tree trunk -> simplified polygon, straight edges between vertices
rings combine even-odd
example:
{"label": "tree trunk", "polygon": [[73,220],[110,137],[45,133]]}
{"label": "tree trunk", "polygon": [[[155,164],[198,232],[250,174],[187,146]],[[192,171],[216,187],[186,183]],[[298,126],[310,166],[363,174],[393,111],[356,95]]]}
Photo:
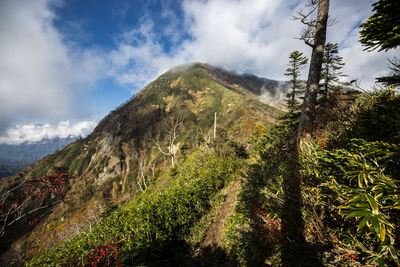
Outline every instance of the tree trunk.
{"label": "tree trunk", "polygon": [[306,140],[311,137],[311,133],[315,118],[315,109],[319,84],[321,73],[321,69],[323,58],[324,47],[326,39],[326,32],[329,7],[329,0],[320,0],[318,4],[318,9],[316,25],[316,31],[314,37],[314,44],[310,64],[306,90],[299,123],[298,135],[298,139],[302,140]]}
{"label": "tree trunk", "polygon": [[217,114],[215,111],[214,116],[214,140],[216,137],[216,128],[217,118]]}

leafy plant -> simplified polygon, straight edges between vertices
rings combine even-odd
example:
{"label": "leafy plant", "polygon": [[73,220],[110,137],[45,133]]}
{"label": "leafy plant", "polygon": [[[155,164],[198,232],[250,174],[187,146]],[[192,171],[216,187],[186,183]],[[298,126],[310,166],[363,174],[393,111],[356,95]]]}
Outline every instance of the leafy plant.
{"label": "leafy plant", "polygon": [[399,252],[395,245],[398,236],[396,236],[398,211],[400,207],[400,198],[399,181],[392,178],[392,174],[397,173],[399,146],[383,142],[369,142],[359,139],[353,139],[346,147],[330,151],[326,150],[320,150],[317,146],[309,144],[303,147],[303,174],[314,176],[322,180],[321,187],[325,187],[327,205],[337,205],[338,212],[344,219],[341,225],[342,230],[347,228],[350,232],[346,236],[345,240],[368,255],[369,263],[377,262],[381,265],[388,261],[398,261]]}
{"label": "leafy plant", "polygon": [[101,266],[119,266],[121,263],[119,259],[119,245],[114,243],[115,244],[106,244],[100,245],[94,248],[89,254],[85,260],[85,264],[88,266],[94,267]]}
{"label": "leafy plant", "polygon": [[[94,229],[74,238],[71,242],[67,242],[32,260],[27,266],[34,266],[46,264],[50,265],[60,261],[68,265],[76,265],[88,258],[94,261],[103,261],[114,257],[115,253],[108,250],[108,256],[99,254],[102,250],[105,254],[104,244],[117,244],[119,248],[118,257],[122,264],[133,265],[147,265],[151,264],[160,265],[171,264],[177,260],[178,255],[186,255],[190,252],[184,250],[184,240],[190,234],[192,226],[211,208],[211,198],[223,187],[225,183],[235,178],[240,174],[243,161],[236,157],[232,147],[228,145],[211,149],[202,148],[188,156],[184,162],[176,165],[173,176],[167,173],[155,183],[151,185],[126,206],[118,209],[99,223]],[[221,154],[227,155],[229,150],[231,157],[217,157],[215,149],[219,149]],[[167,253],[172,248],[176,248],[176,251]]]}

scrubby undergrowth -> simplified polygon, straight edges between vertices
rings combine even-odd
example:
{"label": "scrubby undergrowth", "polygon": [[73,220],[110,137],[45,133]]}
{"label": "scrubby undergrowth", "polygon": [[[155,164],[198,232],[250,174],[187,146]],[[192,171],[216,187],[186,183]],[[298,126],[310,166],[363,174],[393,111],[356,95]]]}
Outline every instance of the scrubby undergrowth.
{"label": "scrubby undergrowth", "polygon": [[225,247],[230,253],[230,257],[246,266],[259,266],[265,264],[275,266],[338,266],[399,265],[400,209],[399,171],[400,167],[399,118],[400,97],[394,95],[392,91],[385,91],[361,94],[343,93],[337,91],[331,97],[342,101],[319,103],[319,123],[316,127],[316,136],[311,142],[298,144],[294,149],[289,142],[293,135],[290,129],[294,119],[286,116],[280,125],[270,128],[257,127],[253,135],[253,156],[256,160],[251,166],[235,211],[226,227]]}
{"label": "scrubby undergrowth", "polygon": [[237,153],[238,149],[226,143],[212,147],[204,147],[194,152],[180,164],[159,178],[160,185],[156,182],[127,205],[118,209],[99,223],[93,230],[64,243],[42,255],[31,260],[27,265],[31,266],[56,265],[116,265],[120,264],[129,265],[163,266],[167,265],[186,264],[196,261],[192,256],[191,248],[187,241],[191,237],[191,229],[211,208],[213,197],[230,181],[239,178],[243,169],[244,162]]}
{"label": "scrubby undergrowth", "polygon": [[[286,116],[278,126],[255,126],[253,135],[247,139],[251,149],[246,152],[243,146],[222,138],[194,152],[183,161],[163,175],[143,193],[127,205],[118,209],[99,223],[94,230],[61,245],[45,254],[30,261],[27,265],[116,265],[120,264],[157,266],[174,265],[198,265],[213,264],[209,259],[202,258],[195,251],[199,248],[217,206],[222,203],[220,190],[230,181],[242,177],[243,181],[234,210],[225,223],[223,236],[216,250],[221,260],[228,266],[332,266],[399,265],[400,183],[398,179],[400,172],[400,120],[399,116],[400,98],[389,91],[362,94],[344,93],[338,91],[319,104],[320,118],[314,138],[311,142],[290,145],[296,117]],[[342,99],[336,103],[331,99]]]}

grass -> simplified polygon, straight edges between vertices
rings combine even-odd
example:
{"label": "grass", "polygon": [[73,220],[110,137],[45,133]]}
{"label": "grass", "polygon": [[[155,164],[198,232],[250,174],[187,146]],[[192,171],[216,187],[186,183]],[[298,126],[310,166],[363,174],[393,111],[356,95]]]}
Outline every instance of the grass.
{"label": "grass", "polygon": [[[181,164],[177,166],[176,174],[165,178],[171,182],[161,187],[154,185],[146,190],[126,206],[117,210],[98,224],[93,231],[75,238],[72,242],[66,243],[32,260],[27,266],[50,265],[54,263],[77,264],[83,264],[91,251],[98,246],[106,244],[118,244],[120,252],[120,258],[124,264],[143,264],[152,265],[156,262],[175,261],[178,255],[174,254],[166,258],[164,249],[168,246],[186,243],[185,239],[192,233],[192,237],[195,230],[191,230],[193,225],[201,220],[218,201],[210,201],[225,184],[239,175],[241,161],[235,158],[227,159],[216,157],[212,150],[194,152]],[[184,253],[179,250],[177,254]]]}

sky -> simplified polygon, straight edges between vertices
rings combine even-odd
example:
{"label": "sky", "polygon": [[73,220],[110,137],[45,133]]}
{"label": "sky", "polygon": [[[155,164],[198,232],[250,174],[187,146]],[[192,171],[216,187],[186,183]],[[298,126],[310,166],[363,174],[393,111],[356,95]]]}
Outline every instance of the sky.
{"label": "sky", "polygon": [[[0,143],[17,144],[23,142],[34,142],[44,138],[87,135],[101,118],[132,97],[147,84],[169,69],[177,65],[190,62],[205,62],[241,73],[251,73],[271,79],[286,80],[284,75],[290,52],[299,50],[309,57],[312,50],[296,38],[303,27],[300,22],[292,19],[296,12],[305,8],[306,0],[129,0],[0,0]],[[346,64],[343,72],[349,75],[349,79],[357,79],[360,87],[369,90],[373,85],[374,79],[386,73],[387,59],[399,51],[379,52],[365,52],[359,41],[359,25],[371,15],[373,0],[331,0],[329,17],[337,22],[328,29],[327,42],[339,43],[340,53]]]}

